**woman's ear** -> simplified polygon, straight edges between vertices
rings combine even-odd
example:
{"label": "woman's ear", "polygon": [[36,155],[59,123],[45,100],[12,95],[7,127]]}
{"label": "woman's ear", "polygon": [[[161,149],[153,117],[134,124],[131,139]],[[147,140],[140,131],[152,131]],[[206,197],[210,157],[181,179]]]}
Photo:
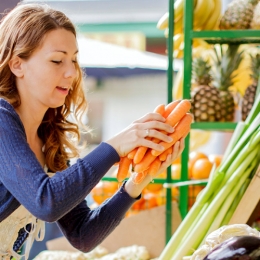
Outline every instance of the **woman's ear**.
{"label": "woman's ear", "polygon": [[23,77],[24,73],[23,74],[22,63],[21,57],[20,59],[18,56],[14,56],[9,62],[9,65],[10,69],[15,76],[18,77]]}

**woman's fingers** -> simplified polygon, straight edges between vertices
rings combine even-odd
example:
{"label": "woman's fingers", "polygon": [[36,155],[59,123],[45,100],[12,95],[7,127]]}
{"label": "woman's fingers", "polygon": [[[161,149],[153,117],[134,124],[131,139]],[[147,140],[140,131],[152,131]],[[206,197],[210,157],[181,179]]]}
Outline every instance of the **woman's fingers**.
{"label": "woman's fingers", "polygon": [[176,159],[180,156],[183,151],[185,146],[184,139],[184,137],[174,144],[174,145],[172,154],[169,154],[167,157],[167,158],[162,164],[159,170],[157,175],[160,174],[168,168],[173,162]]}
{"label": "woman's fingers", "polygon": [[151,121],[158,121],[165,122],[166,120],[163,116],[157,113],[149,113],[145,115],[137,120],[136,120],[132,123],[143,123]]}

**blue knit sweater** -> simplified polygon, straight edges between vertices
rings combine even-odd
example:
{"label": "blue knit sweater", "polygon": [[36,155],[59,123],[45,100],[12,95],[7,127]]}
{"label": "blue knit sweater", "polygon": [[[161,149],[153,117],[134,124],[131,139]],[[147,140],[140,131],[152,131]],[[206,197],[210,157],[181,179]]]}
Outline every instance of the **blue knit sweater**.
{"label": "blue knit sweater", "polygon": [[106,201],[96,209],[92,210],[88,207],[85,198],[114,163],[119,161],[119,156],[112,146],[102,142],[95,150],[82,159],[78,159],[77,162],[67,169],[56,173],[54,177],[49,178],[38,161],[27,143],[25,131],[22,123],[18,115],[12,106],[5,99],[0,99],[0,221],[8,217],[21,204],[25,206],[35,217],[48,222],[57,222],[65,236],[74,247],[82,251],[86,252],[91,250],[95,247],[113,231],[123,218],[126,212],[136,200],[130,197],[125,191],[122,186],[115,195]]}

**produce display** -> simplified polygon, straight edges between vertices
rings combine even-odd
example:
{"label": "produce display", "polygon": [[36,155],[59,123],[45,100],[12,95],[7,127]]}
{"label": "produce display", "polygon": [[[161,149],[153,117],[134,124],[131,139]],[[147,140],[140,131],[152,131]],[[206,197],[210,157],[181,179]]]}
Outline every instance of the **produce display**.
{"label": "produce display", "polygon": [[213,168],[210,174],[209,180],[206,186],[197,198],[194,204],[178,228],[175,232],[163,251],[159,259],[161,260],[168,259],[181,259],[185,256],[191,255],[201,244],[207,235],[220,227],[228,224],[237,206],[259,165],[260,157],[260,94],[258,94],[253,107],[248,116],[245,122],[239,122],[234,132],[220,164],[217,168]]}
{"label": "produce display", "polygon": [[[189,154],[189,171],[188,176],[189,180],[198,180],[210,178],[209,177],[212,167],[218,167],[222,160],[222,155],[218,154],[212,154],[206,155],[205,153],[198,151],[194,151]],[[144,190],[142,196],[139,200],[135,202],[129,211],[128,211],[126,216],[131,216],[136,214],[143,210],[147,210],[155,207],[165,205],[166,203],[166,191],[162,183],[150,183]],[[97,206],[109,198],[118,190],[119,186],[118,182],[106,181],[100,181],[94,188],[91,192],[91,195],[95,203],[93,207]],[[190,185],[188,193],[188,206],[190,210],[195,201],[197,196],[203,189],[206,185]],[[181,177],[181,164],[180,157],[173,162],[171,166],[171,176],[173,180],[179,180]],[[171,190],[172,194],[172,201],[179,202],[179,188],[174,186]],[[166,171],[157,177],[159,179],[166,179]],[[114,178],[117,174],[117,168],[113,174]],[[131,174],[129,170],[129,175]]]}

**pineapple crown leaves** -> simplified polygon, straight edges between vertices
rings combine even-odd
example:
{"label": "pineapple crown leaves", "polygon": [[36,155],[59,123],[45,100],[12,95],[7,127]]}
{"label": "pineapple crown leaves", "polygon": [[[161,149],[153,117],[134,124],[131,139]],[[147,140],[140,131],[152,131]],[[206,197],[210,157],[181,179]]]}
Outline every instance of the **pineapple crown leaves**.
{"label": "pineapple crown leaves", "polygon": [[244,50],[240,51],[239,50],[239,44],[229,43],[231,44],[228,44],[226,49],[224,50],[222,45],[219,46],[215,45],[214,48],[214,52],[213,61],[214,65],[213,68],[214,74],[213,81],[213,85],[221,90],[226,91],[234,84],[234,80],[237,75],[238,74],[234,73],[238,68],[243,58]]}
{"label": "pineapple crown leaves", "polygon": [[212,81],[211,70],[211,66],[208,59],[205,59],[201,57],[198,57],[194,59],[192,65],[192,77],[195,82],[199,85],[207,85]]}
{"label": "pineapple crown leaves", "polygon": [[259,76],[260,70],[260,53],[257,53],[254,55],[250,53],[251,65],[250,67],[251,71],[250,77],[252,78],[254,83],[257,84]]}

